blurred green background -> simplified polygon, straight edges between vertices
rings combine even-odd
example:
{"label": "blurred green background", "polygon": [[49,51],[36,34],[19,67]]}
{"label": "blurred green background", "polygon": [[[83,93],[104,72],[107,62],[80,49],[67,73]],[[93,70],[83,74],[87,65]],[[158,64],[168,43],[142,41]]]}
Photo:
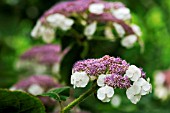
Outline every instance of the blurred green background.
{"label": "blurred green background", "polygon": [[[44,44],[41,41],[32,39],[30,35],[31,30],[35,24],[37,19],[43,14],[43,12],[49,8],[57,2],[61,1],[63,0],[1,0],[0,5],[0,88],[9,88],[13,84],[19,79],[19,74],[15,68],[15,62],[24,51],[30,48],[34,45],[39,44]],[[144,53],[140,53],[139,47],[134,47],[134,48],[123,51],[121,47],[116,55],[117,55],[131,63],[144,68],[144,70],[147,74],[147,76],[151,77],[151,81],[153,81],[153,74],[155,70],[169,69],[170,65],[170,0],[117,0],[123,2],[130,9],[133,16],[132,21],[137,24],[141,27],[143,33],[142,37],[145,43],[145,49]],[[103,113],[111,113],[110,110],[113,110],[113,112],[125,112],[148,113],[161,113],[169,113],[170,109],[170,101],[161,102],[153,97],[153,94],[150,95],[142,98],[138,105],[126,104],[127,99],[123,99],[122,105],[118,108],[113,108],[106,104],[99,103],[95,104],[96,101],[90,102],[88,100],[84,102],[81,106],[88,109],[92,109],[92,111],[97,113],[100,111]],[[109,0],[114,2],[115,0]]]}

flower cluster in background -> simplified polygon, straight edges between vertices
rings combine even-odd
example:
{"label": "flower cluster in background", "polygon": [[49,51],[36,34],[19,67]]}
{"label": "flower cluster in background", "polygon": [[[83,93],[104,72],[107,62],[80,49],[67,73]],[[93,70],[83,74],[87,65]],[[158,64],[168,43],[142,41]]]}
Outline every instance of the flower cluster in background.
{"label": "flower cluster in background", "polygon": [[157,71],[154,76],[154,84],[155,86],[154,95],[158,98],[162,100],[164,100],[168,99],[168,98],[170,94],[170,70],[165,70],[163,71]]}
{"label": "flower cluster in background", "polygon": [[52,107],[56,106],[57,102],[48,97],[39,96],[40,94],[44,93],[53,88],[57,88],[62,86],[54,79],[55,78],[50,77],[47,75],[33,75],[28,78],[21,80],[17,83],[13,85],[10,89],[12,91],[18,90],[21,91],[27,92],[35,96],[38,96],[38,97],[46,107]]}
{"label": "flower cluster in background", "polygon": [[60,63],[63,57],[68,51],[70,49],[66,48],[63,52],[61,49],[60,45],[54,44],[56,45],[51,44],[47,44],[49,45],[36,46],[30,49],[21,55],[21,56],[19,60],[16,64],[17,69],[26,69],[30,71],[34,72],[34,74],[44,74],[47,70],[47,69],[51,67],[51,70],[53,74],[59,74]]}
{"label": "flower cluster in background", "polygon": [[[47,43],[49,43],[53,41],[55,37],[55,32],[58,28],[64,31],[72,30],[76,31],[79,35],[83,35],[88,40],[95,38],[94,34],[95,34],[99,29],[101,33],[101,28],[105,31],[101,34],[100,32],[100,37],[105,37],[105,39],[114,41],[116,37],[122,38],[121,39],[121,45],[127,48],[131,48],[136,42],[140,40],[138,36],[141,36],[141,31],[139,27],[131,22],[131,17],[130,10],[121,3],[119,2],[108,2],[101,0],[76,0],[72,1],[62,2],[56,4],[51,8],[45,12],[37,22],[36,26],[34,28],[31,33],[32,37],[39,38],[37,37],[42,37],[43,40]],[[82,32],[78,32],[75,28],[76,24],[80,24],[80,26],[83,26]]]}
{"label": "flower cluster in background", "polygon": [[152,88],[151,83],[150,85],[149,80],[146,80],[146,76],[142,69],[135,66],[136,65],[131,65],[124,60],[120,58],[111,57],[107,55],[103,57],[98,59],[89,59],[81,61],[76,62],[73,67],[72,71],[71,80],[71,84],[75,87],[73,88],[79,87],[84,88],[90,81],[97,80],[97,84],[100,88],[97,91],[97,98],[103,102],[109,102],[113,96],[114,94],[114,89],[118,88],[123,89],[127,89],[126,92],[127,97],[131,102],[135,104],[140,100],[142,95],[145,95],[151,92]]}
{"label": "flower cluster in background", "polygon": [[[55,88],[59,88],[63,86],[63,85],[60,84],[55,78],[51,77],[48,75],[33,75],[29,77],[22,80],[21,80],[12,86],[9,90],[14,91],[21,91],[26,92],[30,94],[38,97],[42,102],[46,108],[46,112],[49,113],[59,113],[60,111],[60,105],[53,99],[49,97],[41,96],[40,95],[44,93],[49,91],[50,90]],[[70,113],[91,113],[89,112],[88,112],[81,110],[78,106],[76,107],[70,111],[72,112]],[[73,99],[75,98],[71,97],[66,101],[62,103],[65,106],[72,101],[73,101]]]}

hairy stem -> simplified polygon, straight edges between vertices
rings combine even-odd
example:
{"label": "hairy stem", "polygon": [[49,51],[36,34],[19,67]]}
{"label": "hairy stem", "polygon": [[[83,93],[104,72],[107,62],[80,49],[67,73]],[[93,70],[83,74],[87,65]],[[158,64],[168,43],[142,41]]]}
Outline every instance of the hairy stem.
{"label": "hairy stem", "polygon": [[96,82],[91,88],[81,95],[76,99],[69,104],[65,107],[62,109],[60,113],[66,113],[70,110],[75,106],[82,102],[83,101],[89,96],[93,93],[94,93],[95,90],[96,92],[96,86],[97,88]]}

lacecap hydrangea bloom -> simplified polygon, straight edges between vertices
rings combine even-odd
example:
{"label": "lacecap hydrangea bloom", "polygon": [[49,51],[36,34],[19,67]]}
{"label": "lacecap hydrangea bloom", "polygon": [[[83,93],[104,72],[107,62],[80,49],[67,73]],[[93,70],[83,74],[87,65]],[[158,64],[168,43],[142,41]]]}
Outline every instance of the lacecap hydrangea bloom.
{"label": "lacecap hydrangea bloom", "polygon": [[146,80],[146,75],[141,68],[136,67],[135,65],[131,65],[124,60],[120,58],[111,57],[107,55],[103,57],[98,59],[89,59],[76,62],[72,68],[71,83],[74,87],[74,88],[78,87],[82,88],[86,86],[90,81],[92,81],[96,80],[99,87],[97,91],[97,98],[103,102],[109,102],[112,98],[114,96],[114,92],[115,88],[126,89],[126,93],[127,97],[131,102],[135,104],[140,100],[142,95],[145,95],[150,93],[152,89],[152,85],[149,82],[149,80]]}
{"label": "lacecap hydrangea bloom", "polygon": [[[139,40],[139,36],[141,36],[141,31],[139,27],[131,22],[131,16],[130,9],[127,8],[123,3],[119,2],[109,2],[101,0],[74,0],[70,1],[60,2],[56,4],[44,13],[39,19],[36,24],[31,33],[31,36],[36,38],[41,37],[47,43],[48,43],[52,42],[55,36],[55,30],[60,29],[64,31],[67,31],[71,29],[74,29],[74,25],[78,23],[82,25],[84,30],[84,35],[88,40],[93,39],[95,33],[98,29],[99,26],[100,28],[100,23],[104,23],[103,25],[105,29],[105,34],[104,32],[106,38],[110,40],[114,40],[115,35],[121,38],[121,43],[123,47],[129,48],[133,47],[134,43],[135,43]],[[118,33],[114,34],[111,30],[114,30]]]}
{"label": "lacecap hydrangea bloom", "polygon": [[61,46],[56,44],[55,45],[51,44],[46,44],[48,45],[41,45],[33,47],[25,52],[21,55],[19,60],[16,64],[17,69],[25,69],[30,70],[37,74],[44,74],[45,71],[47,71],[47,68],[51,67],[51,69],[52,73],[57,74],[59,73],[60,63],[63,57],[68,51],[70,49],[66,48],[66,49],[62,51],[61,48]]}
{"label": "lacecap hydrangea bloom", "polygon": [[[42,102],[45,106],[46,108],[46,112],[51,113],[60,113],[60,109],[59,105],[55,100],[50,98],[50,97],[43,96],[39,96],[44,93],[45,93],[50,90],[55,88],[59,88],[64,86],[62,85],[56,81],[56,79],[52,77],[45,75],[33,75],[25,79],[21,80],[15,84],[9,89],[12,91],[21,91],[26,92],[33,95],[38,97]],[[70,111],[70,113],[89,113],[91,112],[81,110],[77,105],[75,108]],[[69,105],[68,104],[75,98],[71,97],[64,102],[62,102],[63,106]]]}
{"label": "lacecap hydrangea bloom", "polygon": [[38,95],[40,95],[48,91],[53,88],[58,88],[62,86],[52,77],[50,77],[46,75],[33,75],[25,79],[21,80],[15,84],[9,89],[12,91],[13,91],[17,90],[26,92],[35,96],[38,96],[38,97],[47,108],[50,107],[54,107],[57,103],[55,101],[48,97],[40,96]]}
{"label": "lacecap hydrangea bloom", "polygon": [[154,77],[154,84],[155,86],[154,95],[158,98],[162,100],[167,100],[170,95],[170,70],[162,70],[164,71],[159,71],[155,72]]}

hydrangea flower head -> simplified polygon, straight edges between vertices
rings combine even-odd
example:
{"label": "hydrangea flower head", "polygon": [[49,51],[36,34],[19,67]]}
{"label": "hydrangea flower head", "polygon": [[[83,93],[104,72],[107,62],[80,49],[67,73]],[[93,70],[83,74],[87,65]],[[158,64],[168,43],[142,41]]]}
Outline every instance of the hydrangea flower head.
{"label": "hydrangea flower head", "polygon": [[[17,90],[27,92],[31,94],[36,96],[46,92],[51,89],[53,88],[57,88],[62,86],[53,78],[46,75],[34,75],[29,77],[25,79],[24,79],[13,85],[10,89],[11,90]],[[56,102],[50,98],[49,97],[45,97],[39,96],[37,97],[42,101],[44,105],[48,107],[53,106],[53,108],[56,104]]]}
{"label": "hydrangea flower head", "polygon": [[42,45],[33,47],[22,54],[16,64],[16,68],[19,70],[23,70],[21,69],[27,70],[31,72],[34,72],[34,74],[44,74],[44,72],[47,72],[47,69],[51,69],[53,74],[58,74],[59,72],[60,63],[65,54],[68,52],[69,48],[66,48],[66,49],[62,51],[61,48],[61,46],[56,44],[57,45],[50,44],[46,44],[48,45]]}
{"label": "hydrangea flower head", "polygon": [[163,100],[163,101],[168,99],[170,95],[170,70],[169,69],[167,70],[157,71],[154,76],[154,83],[155,87],[154,94],[157,98]]}
{"label": "hydrangea flower head", "polygon": [[[145,80],[146,76],[142,69],[135,66],[136,65],[131,65],[124,60],[118,57],[119,58],[112,57],[108,55],[105,55],[104,57],[97,59],[90,59],[79,61],[75,63],[72,70],[73,74],[71,76],[71,82],[74,86],[75,87],[76,85],[81,86],[80,83],[82,83],[82,86],[85,87],[91,79],[90,78],[95,78],[97,82],[97,84],[100,88],[98,89],[97,94],[98,99],[102,101],[103,102],[109,102],[114,94],[114,89],[118,88],[123,89],[127,89],[126,94],[128,98],[132,103],[136,104],[140,99],[142,95],[145,95],[151,92],[152,88],[152,85],[148,82],[150,81]],[[89,78],[88,79],[83,78],[85,77]]]}
{"label": "hydrangea flower head", "polygon": [[56,45],[48,44],[49,45],[37,46],[36,46],[30,49],[21,55],[21,60],[35,61],[36,62],[41,64],[45,64],[50,65],[56,62],[57,63],[58,61],[59,63],[61,59],[63,54],[62,53],[60,45]]}
{"label": "hydrangea flower head", "polygon": [[[84,36],[85,36],[87,40],[94,38],[94,34],[98,29],[98,25],[99,27],[102,25],[97,23],[102,23],[103,26],[107,28],[110,27],[113,29],[115,29],[117,33],[112,32],[108,34],[114,34],[118,37],[122,38],[122,46],[129,48],[133,46],[139,39],[138,37],[141,36],[141,32],[140,28],[136,25],[135,24],[131,24],[131,16],[130,11],[123,3],[119,2],[109,2],[101,0],[73,0],[71,1],[60,2],[56,4],[44,13],[37,22],[37,23],[31,33],[32,37],[42,37],[43,40],[47,43],[51,43],[55,37],[55,30],[60,29],[66,32],[67,31],[71,29],[75,29],[77,24],[80,24],[80,26],[84,27]],[[113,27],[111,24],[109,23],[113,23]]]}

